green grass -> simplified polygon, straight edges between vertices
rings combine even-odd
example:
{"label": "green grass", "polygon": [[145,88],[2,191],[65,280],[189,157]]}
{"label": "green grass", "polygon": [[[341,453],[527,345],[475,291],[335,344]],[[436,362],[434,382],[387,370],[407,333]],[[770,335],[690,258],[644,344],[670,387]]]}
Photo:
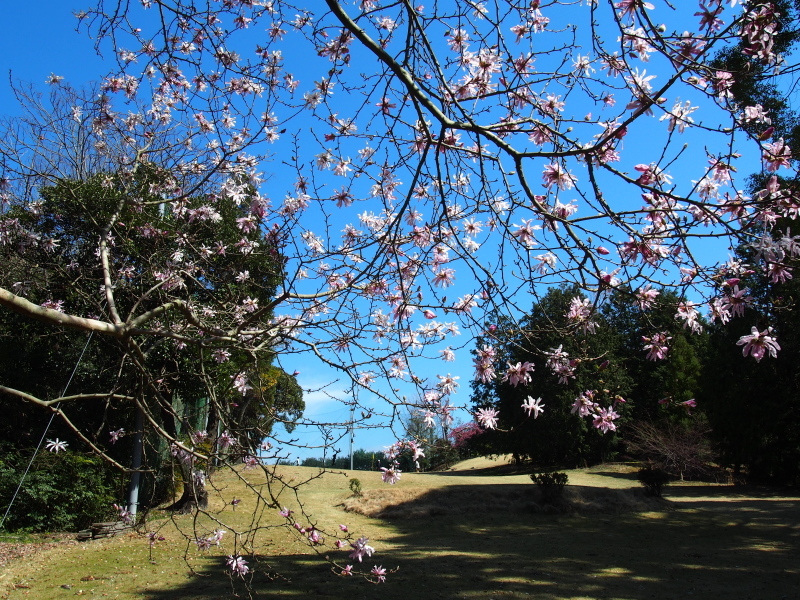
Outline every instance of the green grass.
{"label": "green grass", "polygon": [[[376,585],[358,577],[341,577],[291,530],[277,526],[282,522],[275,509],[259,505],[232,476],[216,478],[222,492],[213,498],[209,517],[152,518],[148,530],[159,527],[166,540],[155,545],[151,563],[147,539],[136,535],[47,549],[25,563],[14,562],[0,580],[5,598],[61,599],[76,594],[102,598],[165,600],[189,599],[208,600],[249,595],[242,579],[231,580],[224,572],[224,555],[234,552],[235,535],[227,534],[221,547],[202,553],[186,538],[215,527],[214,518],[226,522],[228,531],[250,529],[253,508],[259,508],[261,530],[251,539],[256,558],[247,557],[254,572],[248,580],[256,598],[332,598],[369,599],[448,598],[627,599],[652,598],[799,598],[800,588],[800,507],[796,497],[708,484],[684,484],[667,487],[664,501],[644,498],[630,469],[611,466],[568,472],[571,481],[565,490],[572,512],[553,511],[541,505],[529,477],[481,459],[462,464],[459,470],[441,474],[404,474],[397,487],[384,486],[377,473],[328,474],[303,486],[299,495],[318,527],[333,535],[339,523],[346,523],[355,537],[366,534],[377,553],[363,566],[381,565],[398,571],[389,574],[385,584]],[[361,503],[348,502],[349,507],[371,514],[388,510],[392,517],[380,519],[344,510],[350,476],[360,478],[366,496]],[[284,480],[294,485],[317,471],[300,467],[281,467]],[[341,564],[348,564],[347,553],[327,543],[319,550]],[[288,488],[278,499],[281,504],[300,511]],[[234,496],[244,499],[234,512],[225,503]]]}

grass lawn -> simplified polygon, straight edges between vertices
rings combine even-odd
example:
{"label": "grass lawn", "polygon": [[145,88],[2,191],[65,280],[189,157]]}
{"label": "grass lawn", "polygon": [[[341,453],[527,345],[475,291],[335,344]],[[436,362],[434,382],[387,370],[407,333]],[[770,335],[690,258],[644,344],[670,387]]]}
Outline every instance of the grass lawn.
{"label": "grass lawn", "polygon": [[[570,480],[564,496],[572,509],[567,513],[540,507],[537,489],[528,478],[497,462],[475,458],[446,473],[404,473],[396,487],[383,485],[377,472],[328,473],[302,487],[299,497],[316,525],[329,536],[319,551],[343,565],[353,561],[330,543],[340,523],[347,524],[354,537],[365,535],[377,551],[363,566],[381,565],[391,571],[379,586],[360,577],[342,577],[294,532],[283,527],[276,509],[262,506],[253,522],[256,498],[231,475],[219,475],[208,517],[154,515],[148,523],[148,532],[157,529],[166,540],[155,543],[150,561],[147,537],[134,533],[106,540],[52,545],[28,558],[11,561],[0,575],[0,598],[62,599],[76,595],[103,598],[166,600],[188,599],[209,600],[250,594],[239,577],[232,579],[224,572],[224,556],[237,550],[235,532],[262,526],[249,540],[258,556],[246,557],[254,571],[248,578],[256,598],[334,598],[390,600],[415,598],[660,599],[800,599],[800,498],[771,491],[705,484],[676,484],[665,489],[665,500],[644,498],[629,467],[610,465],[568,472]],[[217,528],[216,517],[228,526],[222,545],[201,553],[193,542],[193,526],[202,534]],[[279,467],[285,481],[301,481],[318,471],[302,467]],[[360,478],[366,497],[358,501],[349,498],[349,477]],[[278,501],[300,513],[298,501],[286,493]],[[243,499],[234,512],[228,503],[234,496]]]}

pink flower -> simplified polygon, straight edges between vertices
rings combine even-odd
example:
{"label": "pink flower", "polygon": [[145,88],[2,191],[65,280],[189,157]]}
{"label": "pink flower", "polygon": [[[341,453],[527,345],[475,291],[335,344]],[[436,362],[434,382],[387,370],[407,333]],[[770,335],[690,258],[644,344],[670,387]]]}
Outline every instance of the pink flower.
{"label": "pink flower", "polygon": [[768,143],[763,145],[763,159],[767,171],[772,172],[776,171],[782,167],[790,167],[789,160],[792,156],[790,147],[785,143],[782,137],[774,143]]}
{"label": "pink flower", "polygon": [[576,414],[580,417],[585,417],[596,411],[600,406],[593,400],[595,392],[591,390],[587,390],[576,398],[571,407],[571,413]]}
{"label": "pink flower", "polygon": [[534,364],[527,361],[523,363],[519,362],[513,365],[509,362],[507,364],[508,368],[503,377],[503,381],[506,382],[515,387],[520,384],[526,384],[530,382],[531,378],[530,373],[534,372]]}
{"label": "pink flower", "polygon": [[549,189],[555,184],[559,189],[564,190],[573,188],[578,179],[570,173],[566,171],[557,163],[552,163],[545,166],[542,177],[543,177],[544,186]]}
{"label": "pink flower", "polygon": [[118,512],[119,518],[125,523],[130,525],[133,521],[133,517],[131,513],[125,508],[116,504],[112,504],[113,508]]}
{"label": "pink flower", "polygon": [[229,555],[226,562],[228,567],[234,575],[238,575],[243,577],[249,572],[249,568],[246,561],[241,556],[237,555]]}
{"label": "pink flower", "polygon": [[249,385],[247,376],[242,373],[238,373],[240,374],[230,376],[233,381],[233,387],[244,396],[248,390],[252,389],[252,386]]}
{"label": "pink flower", "polygon": [[224,349],[216,349],[212,354],[212,358],[218,363],[223,363],[229,360],[231,353]]}
{"label": "pink flower", "polygon": [[218,437],[218,442],[219,446],[223,449],[235,446],[237,443],[236,439],[227,431],[225,431]]}
{"label": "pink flower", "polygon": [[448,287],[454,283],[455,275],[455,270],[447,268],[442,268],[435,274],[432,280],[432,283],[437,286],[444,288]]}
{"label": "pink flower", "polygon": [[499,413],[496,409],[490,408],[481,408],[476,411],[475,417],[479,424],[485,428],[490,429],[495,429],[497,426],[497,418]]}
{"label": "pink flower", "polygon": [[147,535],[149,541],[150,547],[154,546],[157,541],[165,541],[166,538],[160,535],[156,532],[149,532]]}
{"label": "pink flower", "polygon": [[758,363],[767,352],[771,357],[776,358],[777,352],[781,349],[775,338],[769,335],[772,331],[771,326],[760,333],[754,325],[751,329],[751,335],[747,335],[743,336],[737,341],[737,345],[744,346],[743,351],[743,357],[752,356]]}
{"label": "pink flower", "polygon": [[47,300],[41,304],[42,307],[60,312],[64,312],[63,306],[64,302],[63,300],[56,300],[58,301],[51,300]]}
{"label": "pink flower", "polygon": [[397,104],[391,103],[390,99],[383,97],[380,102],[374,105],[382,109],[381,110],[382,114],[389,115],[391,109],[396,107]]}
{"label": "pink flower", "polygon": [[649,351],[646,358],[649,360],[662,360],[666,358],[669,349],[667,345],[667,342],[672,339],[666,332],[655,333],[651,338],[642,336],[642,339],[646,344],[643,349]]}
{"label": "pink flower", "polygon": [[660,294],[659,290],[652,289],[650,285],[643,286],[636,292],[637,302],[641,310],[646,310],[650,308],[655,300]]}
{"label": "pink flower", "polygon": [[310,543],[315,545],[324,542],[322,537],[317,530],[312,528],[310,532],[308,532],[308,539]]}
{"label": "pink flower", "polygon": [[362,536],[355,542],[350,544],[353,549],[349,556],[352,559],[356,559],[360,562],[362,562],[364,556],[371,557],[374,552],[374,548],[368,545],[368,538]]}
{"label": "pink flower", "polygon": [[385,582],[386,578],[385,575],[387,570],[381,566],[375,566],[371,569],[371,573],[377,577],[377,583]]}
{"label": "pink flower", "polygon": [[616,426],[613,421],[619,417],[619,414],[614,411],[612,407],[605,409],[600,409],[596,415],[593,422],[593,426],[598,429],[604,434],[610,431],[616,431]]}
{"label": "pink flower", "polygon": [[399,469],[382,467],[381,470],[383,471],[382,478],[383,482],[393,485],[399,481],[401,475],[401,471]]}
{"label": "pink flower", "polygon": [[524,403],[520,406],[526,411],[529,417],[533,412],[534,419],[538,418],[539,414],[542,413],[545,405],[540,404],[542,399],[541,397],[534,400],[531,396],[528,396]]}
{"label": "pink flower", "polygon": [[591,319],[594,310],[592,304],[589,299],[582,299],[579,297],[574,297],[571,301],[569,310],[565,316],[571,322],[577,324],[580,329],[586,334],[593,334],[597,326]]}

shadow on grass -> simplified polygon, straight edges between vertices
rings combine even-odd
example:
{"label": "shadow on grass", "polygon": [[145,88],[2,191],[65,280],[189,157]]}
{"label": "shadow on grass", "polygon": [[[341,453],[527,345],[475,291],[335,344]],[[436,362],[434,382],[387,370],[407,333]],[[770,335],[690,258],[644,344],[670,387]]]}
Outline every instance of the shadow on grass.
{"label": "shadow on grass", "polygon": [[523,464],[519,466],[512,463],[500,464],[495,466],[464,469],[435,471],[431,471],[421,474],[426,475],[461,477],[468,476],[490,476],[494,477],[501,476],[512,476],[529,474],[535,470],[530,464]]}
{"label": "shadow on grass", "polygon": [[[684,510],[637,513],[552,515],[502,509],[487,503],[480,507],[468,506],[433,517],[385,521],[383,539],[370,540],[377,552],[363,565],[368,570],[374,564],[388,568],[401,567],[378,586],[356,577],[339,577],[331,572],[329,565],[312,556],[298,555],[267,557],[250,562],[254,569],[252,588],[257,598],[333,598],[394,600],[438,598],[534,598],[548,600],[566,598],[670,599],[675,598],[800,598],[800,508],[794,499],[708,497],[708,493],[719,488],[700,488],[693,498],[686,488],[673,488],[684,494],[678,503]],[[231,597],[231,583],[218,559],[206,564],[208,577],[195,577],[182,587],[168,591],[148,591],[141,596],[150,600],[206,600]],[[413,501],[431,504],[441,500],[436,489]],[[243,583],[238,579],[233,586],[241,596],[248,597]],[[348,563],[345,551],[331,551],[331,557]],[[713,503],[714,510],[706,510],[706,503]]]}
{"label": "shadow on grass", "polygon": [[637,471],[631,471],[625,472],[606,470],[592,470],[587,472],[587,474],[599,476],[607,477],[629,481],[636,483],[638,483],[637,476]]}

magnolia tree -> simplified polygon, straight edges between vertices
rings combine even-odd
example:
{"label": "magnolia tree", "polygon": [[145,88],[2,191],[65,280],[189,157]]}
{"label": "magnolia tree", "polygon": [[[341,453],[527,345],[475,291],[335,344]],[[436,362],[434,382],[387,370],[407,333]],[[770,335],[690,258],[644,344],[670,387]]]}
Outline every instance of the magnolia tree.
{"label": "magnolia tree", "polygon": [[[206,465],[232,455],[265,469],[229,407],[251,387],[252,362],[295,352],[338,372],[354,416],[392,423],[410,406],[430,422],[451,420],[458,380],[446,367],[470,341],[467,331],[491,341],[494,330],[485,313],[514,324],[546,286],[563,283],[583,290],[570,307],[562,335],[591,334],[595,309],[609,289],[630,289],[629,302],[645,309],[657,300],[656,287],[674,288],[685,298],[675,317],[693,332],[702,328],[702,314],[725,323],[751,301],[737,280],[745,271],[764,270],[776,281],[788,279],[800,245],[778,219],[797,216],[800,199],[783,181],[797,170],[787,141],[773,138],[768,109],[733,101],[738,74],[715,67],[712,58],[723,49],[740,45],[748,68],[788,90],[795,68],[774,50],[781,12],[770,2],[705,0],[698,6],[654,0],[563,0],[493,3],[464,0],[418,7],[409,2],[318,2],[308,9],[277,0],[105,1],[77,17],[101,50],[117,57],[117,70],[102,80],[99,94],[80,96],[53,74],[54,101],[30,107],[29,119],[10,123],[5,134],[0,242],[6,264],[19,265],[0,274],[0,306],[54,327],[78,329],[117,340],[119,375],[75,396],[45,399],[5,386],[2,391],[65,416],[69,405],[92,399],[133,405],[194,475],[195,490],[205,487]],[[174,390],[148,349],[158,347],[174,366],[187,360],[197,384],[211,401],[215,431],[182,437],[155,413],[172,410]],[[525,386],[537,365],[501,363],[490,342],[477,352],[475,378]],[[739,341],[745,355],[761,360],[781,349],[769,326],[759,323]],[[586,399],[575,412],[603,430],[613,429],[614,409]],[[227,566],[244,576],[253,536],[239,532]],[[320,529],[296,523],[288,508],[280,513],[314,547],[325,546]],[[761,169],[767,185],[751,194],[735,175]],[[265,456],[282,457],[292,440],[264,439]],[[345,545],[356,562],[373,552],[364,538]],[[727,259],[730,248],[752,247],[752,265]],[[68,212],[82,219],[77,235],[59,220]],[[663,353],[670,340],[653,337],[644,352]],[[543,356],[560,377],[570,358]],[[497,415],[485,410],[476,416],[484,427],[494,427]],[[220,543],[216,533],[195,537],[201,547]],[[277,495],[259,489],[265,503],[278,506]],[[546,401],[528,408],[547,419]],[[377,566],[368,577],[383,582],[385,571]],[[99,453],[104,446],[76,430]]]}

